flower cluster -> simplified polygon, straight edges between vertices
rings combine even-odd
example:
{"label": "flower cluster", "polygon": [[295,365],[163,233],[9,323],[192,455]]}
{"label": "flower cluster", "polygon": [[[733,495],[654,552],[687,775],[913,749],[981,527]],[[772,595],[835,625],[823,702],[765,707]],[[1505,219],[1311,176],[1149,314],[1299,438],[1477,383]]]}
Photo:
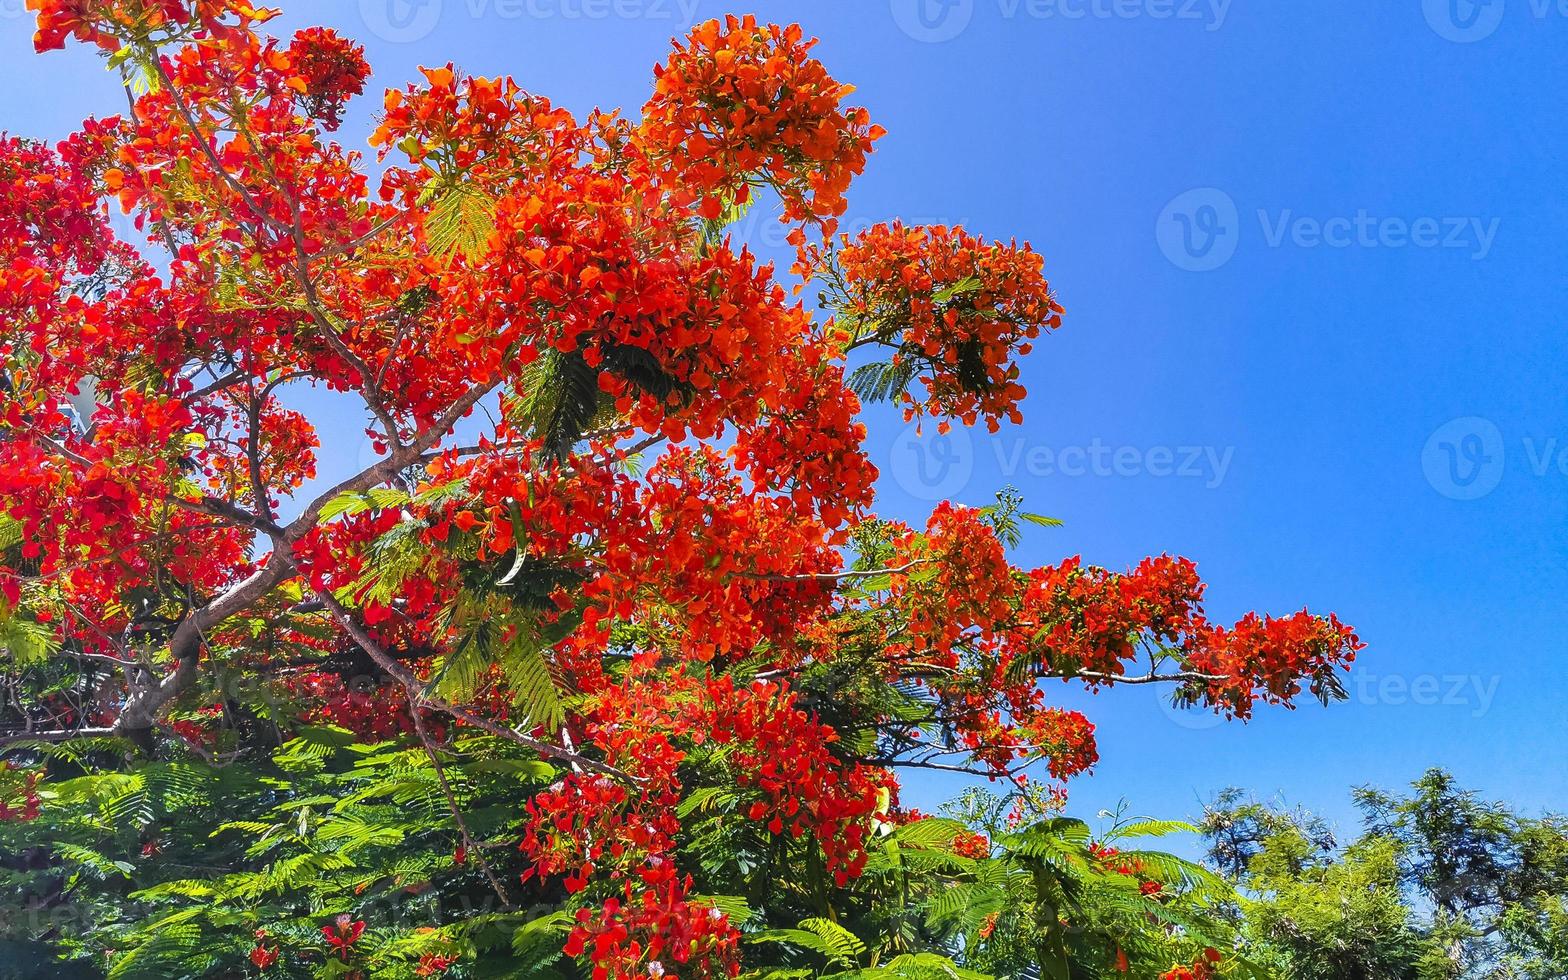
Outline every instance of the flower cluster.
{"label": "flower cluster", "polygon": [[368,740],[379,741],[414,732],[415,728],[404,692],[392,682],[368,685],[347,682],[337,674],[314,672],[290,678],[284,686],[303,703],[303,717],[313,722],[331,724],[348,730]]}
{"label": "flower cluster", "polygon": [[1352,630],[1333,616],[1319,617],[1304,611],[1280,619],[1250,613],[1230,628],[1209,623],[1201,606],[1204,588],[1190,560],[1163,556],[1145,560],[1127,574],[1086,566],[1077,558],[1033,571],[1022,601],[1023,619],[1033,625],[1009,637],[1010,655],[1036,658],[1060,677],[1083,677],[1095,685],[1116,682],[1145,645],[1177,659],[1185,679],[1184,694],[1190,702],[1207,704],[1237,717],[1249,717],[1256,701],[1288,705],[1307,682],[1320,697],[1331,691],[1336,672],[1348,669],[1363,644]]}
{"label": "flower cluster", "polygon": [[983,834],[965,831],[956,834],[952,842],[952,852],[958,856],[974,859],[982,859],[990,856],[992,848],[991,841]]}
{"label": "flower cluster", "polygon": [[[836,256],[841,324],[851,345],[874,341],[894,349],[894,367],[904,364],[926,392],[921,399],[906,391],[901,395],[907,419],[927,414],[956,418],[970,425],[983,418],[994,432],[1001,418],[1022,421],[1017,405],[1025,395],[1016,358],[1029,352],[1033,338],[1060,325],[1062,310],[1043,275],[1043,259],[1026,244],[987,242],[958,228],[906,225],[876,225],[852,239],[845,237]],[[820,250],[802,260],[807,269],[827,263]]]}
{"label": "flower cluster", "polygon": [[1122,675],[1137,652],[1137,641],[1146,636],[1157,642],[1176,643],[1200,615],[1203,586],[1192,563],[1185,559],[1164,556],[1146,559],[1126,574],[1084,564],[1078,557],[1032,571],[1021,604],[1023,618],[1034,625],[1028,640],[1045,651],[1055,667],[1100,678]]}
{"label": "flower cluster", "polygon": [[116,0],[112,2],[94,2],[90,0],[26,0],[27,9],[37,11],[38,25],[34,41],[36,51],[44,51],[62,48],[67,37],[94,44],[107,51],[117,51],[125,41],[144,40],[155,34],[173,35],[190,26],[199,26],[214,34],[220,34],[269,19],[275,12],[253,6],[246,0]]}
{"label": "flower cluster", "polygon": [[682,797],[678,765],[701,746],[722,746],[735,783],[751,796],[745,815],[775,835],[814,835],[829,870],[841,884],[860,873],[867,859],[865,848],[870,821],[889,782],[887,773],[862,766],[847,766],[831,751],[838,734],[801,711],[794,695],[778,685],[736,686],[731,678],[657,677],[654,656],[637,657],[627,682],[600,692],[586,735],[604,751],[607,762],[639,780],[634,789],[604,774],[573,773],[528,802],[529,823],[522,845],[540,875],[566,874],[569,891],[583,890],[602,863],[625,870],[667,861],[680,825],[674,810]]}
{"label": "flower cluster", "polygon": [[1162,975],[1161,980],[1214,980],[1218,975],[1218,965],[1222,959],[1221,953],[1212,948],[1206,948],[1200,957],[1190,965],[1176,966]]}
{"label": "flower cluster", "polygon": [[280,948],[276,946],[269,947],[265,945],[265,938],[263,934],[258,936],[257,944],[249,951],[248,958],[252,964],[260,970],[266,970],[277,962],[281,954]]}
{"label": "flower cluster", "polygon": [[1251,612],[1229,630],[1213,627],[1197,634],[1189,658],[1194,669],[1208,678],[1194,685],[1194,692],[1238,717],[1249,716],[1256,701],[1287,705],[1302,689],[1304,679],[1316,694],[1327,699],[1337,672],[1348,669],[1363,645],[1352,630],[1333,616],[1317,617],[1304,610],[1285,618],[1263,617]]}
{"label": "flower cluster", "polygon": [[336,130],[339,126],[344,105],[349,99],[362,93],[365,78],[370,74],[370,68],[363,58],[364,49],[328,29],[317,27],[303,30],[297,33],[288,49],[293,86],[299,93],[299,101],[306,114],[321,121],[326,130]]}
{"label": "flower cluster", "polygon": [[1059,780],[1065,780],[1092,769],[1099,759],[1094,726],[1080,712],[1063,709],[1053,708],[1028,715],[1024,715],[1019,726],[1024,738],[1031,743],[1028,753],[1046,759],[1050,775]]}
{"label": "flower cluster", "polygon": [[414,970],[414,976],[425,977],[438,976],[443,975],[457,963],[457,957],[449,955],[434,953],[423,954]]}
{"label": "flower cluster", "polygon": [[831,79],[822,63],[809,55],[816,41],[805,39],[799,26],[759,25],[753,17],[728,17],[696,26],[685,44],[677,43],[667,63],[656,71],[655,93],[645,106],[637,137],[644,150],[668,175],[677,204],[696,202],[704,216],[717,219],[726,202],[746,202],[753,182],[764,182],[779,192],[787,221],[820,223],[829,235],[846,206],[844,195],[853,177],[861,172],[874,141],[882,135],[863,108],[844,108],[841,101],[854,90]]}
{"label": "flower cluster", "polygon": [[602,980],[640,980],[678,975],[687,980],[703,980],[738,976],[740,970],[739,947],[740,934],[721,911],[711,906],[689,902],[690,876],[680,880],[667,866],[657,866],[644,870],[637,885],[627,883],[623,898],[608,898],[599,909],[582,908],[564,949],[567,956],[586,957],[593,965],[593,976]]}
{"label": "flower cluster", "polygon": [[923,535],[908,534],[899,542],[898,551],[914,566],[894,581],[893,596],[909,623],[909,633],[919,641],[911,653],[916,659],[933,655],[946,659],[958,638],[974,630],[989,631],[1011,618],[1014,598],[1013,573],[1000,540],[978,510],[943,502],[934,510]]}
{"label": "flower cluster", "polygon": [[341,961],[347,962],[352,948],[358,942],[367,924],[361,920],[354,920],[350,914],[341,914],[336,916],[332,924],[321,927],[320,932]]}
{"label": "flower cluster", "polygon": [[38,771],[20,772],[20,776],[10,762],[0,761],[0,822],[22,822],[37,819],[40,813],[41,801],[37,788],[42,773]]}

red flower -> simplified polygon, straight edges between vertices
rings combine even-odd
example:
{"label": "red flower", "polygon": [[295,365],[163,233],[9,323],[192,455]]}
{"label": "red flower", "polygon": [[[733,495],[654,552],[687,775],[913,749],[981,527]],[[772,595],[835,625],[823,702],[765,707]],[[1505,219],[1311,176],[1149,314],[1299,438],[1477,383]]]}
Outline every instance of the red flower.
{"label": "red flower", "polygon": [[300,94],[299,101],[306,114],[322,121],[324,128],[330,131],[338,129],[344,105],[348,99],[361,93],[370,68],[363,58],[364,48],[349,41],[327,28],[315,27],[299,31],[288,49],[293,73],[291,84]]}
{"label": "red flower", "polygon": [[444,973],[457,962],[457,957],[430,953],[422,956],[414,972],[416,976],[426,977],[439,975]]}
{"label": "red flower", "polygon": [[321,932],[343,961],[347,961],[350,947],[358,941],[365,928],[364,921],[351,921],[350,915],[344,914],[336,918],[333,925],[321,927]]}

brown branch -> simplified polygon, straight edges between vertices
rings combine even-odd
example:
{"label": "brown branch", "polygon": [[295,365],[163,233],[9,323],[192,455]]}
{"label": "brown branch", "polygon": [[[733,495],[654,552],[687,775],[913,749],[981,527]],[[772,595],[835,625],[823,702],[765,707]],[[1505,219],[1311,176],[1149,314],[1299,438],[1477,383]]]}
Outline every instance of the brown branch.
{"label": "brown branch", "polygon": [[465,723],[516,743],[542,755],[630,783],[637,782],[634,778],[615,768],[559,746],[530,737],[477,715],[430,694],[423,683],[406,667],[381,647],[330,592],[318,589],[315,594],[346,633],[384,672],[402,685],[413,703],[443,712]]}
{"label": "brown branch", "polygon": [[199,400],[221,392],[245,380],[249,377],[248,373],[240,370],[235,370],[216,378],[203,387],[194,390],[186,397],[192,400]]}
{"label": "brown branch", "polygon": [[169,93],[171,102],[215,173],[232,189],[255,215],[258,222],[278,230],[286,230],[283,223],[265,211],[243,185],[227,171],[211,145],[208,138],[166,71],[160,57],[155,49],[148,52],[148,61],[155,68],[164,87]]}
{"label": "brown branch", "polygon": [[116,734],[143,736],[151,729],[163,707],[195,681],[200,651],[205,644],[204,632],[252,605],[285,579],[293,564],[286,555],[274,551],[262,567],[215,599],[190,613],[177,627],[169,642],[169,650],[175,661],[175,668],[154,685],[133,692],[113,725]]}
{"label": "brown branch", "polygon": [[447,802],[449,810],[461,834],[466,851],[474,856],[505,909],[510,910],[514,907],[509,896],[476,842],[460,809],[438,754],[432,744],[424,723],[421,711],[412,692],[405,691],[416,732],[424,750],[433,767]]}
{"label": "brown branch", "polygon": [[95,727],[70,730],[57,730],[8,735],[0,735],[0,746],[29,742],[63,742],[79,738],[110,737],[121,734],[112,728],[106,727]]}
{"label": "brown branch", "polygon": [[984,776],[988,778],[1009,778],[1024,771],[1038,759],[1024,765],[1001,771],[925,761],[882,758],[860,758],[855,761],[868,765],[893,768],[912,768],[956,773],[975,776]]}
{"label": "brown branch", "polygon": [[1195,682],[1206,683],[1232,680],[1229,676],[1204,674],[1196,671],[1182,671],[1173,673],[1162,674],[1154,673],[1132,677],[1096,672],[1048,673],[1035,675],[1040,680],[1061,679],[1066,680],[1083,679],[1108,685],[1140,685],[1164,683],[1178,684]]}
{"label": "brown branch", "polygon": [[313,257],[322,258],[327,258],[349,253],[363,246],[397,223],[404,216],[404,212],[397,212],[378,223],[363,235],[351,240],[320,251]]}
{"label": "brown branch", "polygon": [[849,570],[838,572],[796,574],[792,575],[763,575],[747,574],[742,576],[774,581],[835,581],[875,577],[883,575],[891,575],[906,574],[920,565],[929,563],[932,559],[914,559],[902,565],[870,570]]}

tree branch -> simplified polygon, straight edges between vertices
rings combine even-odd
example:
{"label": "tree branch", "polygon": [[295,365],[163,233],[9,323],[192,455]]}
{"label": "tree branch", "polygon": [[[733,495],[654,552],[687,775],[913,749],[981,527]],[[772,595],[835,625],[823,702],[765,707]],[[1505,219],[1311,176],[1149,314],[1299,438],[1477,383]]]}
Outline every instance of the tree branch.
{"label": "tree branch", "polygon": [[525,735],[484,718],[430,694],[423,683],[405,666],[381,647],[330,592],[318,589],[315,594],[332,616],[350,637],[383,671],[401,684],[410,697],[411,704],[435,709],[466,723],[525,747],[542,755],[630,783],[636,783],[635,779],[622,771],[572,751]]}

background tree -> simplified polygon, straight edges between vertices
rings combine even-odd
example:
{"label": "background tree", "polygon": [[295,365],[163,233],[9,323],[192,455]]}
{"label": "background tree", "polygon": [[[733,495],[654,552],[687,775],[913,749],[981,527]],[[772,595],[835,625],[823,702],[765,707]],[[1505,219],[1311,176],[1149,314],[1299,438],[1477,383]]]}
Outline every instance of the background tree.
{"label": "background tree", "polygon": [[1364,835],[1340,851],[1320,821],[1300,811],[1288,813],[1226,792],[1209,808],[1203,825],[1211,859],[1248,893],[1237,911],[1254,954],[1292,977],[1437,978],[1543,978],[1568,972],[1561,931],[1568,905],[1568,826],[1559,816],[1527,817],[1460,788],[1448,773],[1434,769],[1415,782],[1408,796],[1364,788],[1354,794],[1364,816]]}

